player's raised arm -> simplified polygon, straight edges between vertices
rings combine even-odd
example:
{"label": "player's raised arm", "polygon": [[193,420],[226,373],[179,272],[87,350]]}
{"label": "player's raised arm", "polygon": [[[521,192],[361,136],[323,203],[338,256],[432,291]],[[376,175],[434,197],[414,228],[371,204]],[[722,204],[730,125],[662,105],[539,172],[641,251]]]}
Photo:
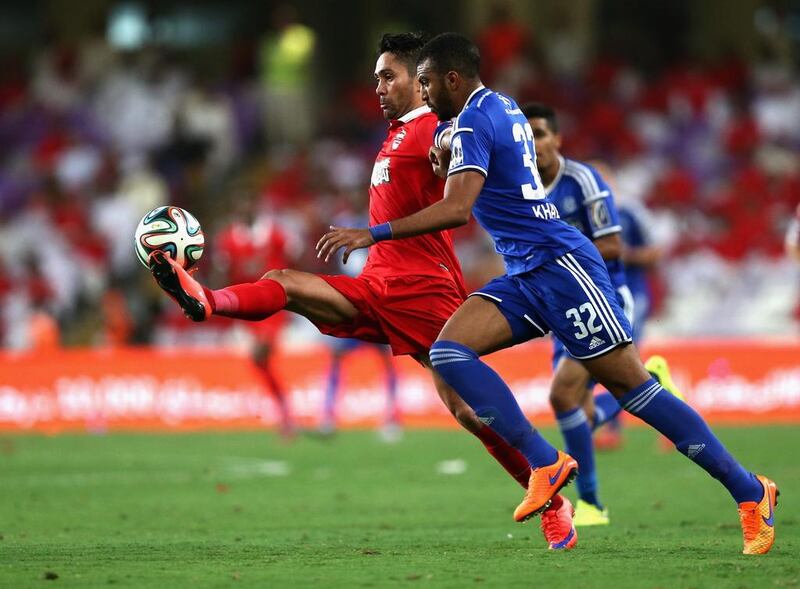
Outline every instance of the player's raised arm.
{"label": "player's raised arm", "polygon": [[466,224],[469,220],[473,206],[482,189],[485,177],[480,173],[473,171],[466,171],[449,176],[445,188],[444,199],[409,216],[368,228],[342,228],[332,226],[329,232],[323,235],[316,246],[318,258],[323,258],[327,262],[334,253],[343,248],[343,263],[346,263],[351,252],[357,249],[368,247],[379,241],[390,239],[401,239],[452,228]]}

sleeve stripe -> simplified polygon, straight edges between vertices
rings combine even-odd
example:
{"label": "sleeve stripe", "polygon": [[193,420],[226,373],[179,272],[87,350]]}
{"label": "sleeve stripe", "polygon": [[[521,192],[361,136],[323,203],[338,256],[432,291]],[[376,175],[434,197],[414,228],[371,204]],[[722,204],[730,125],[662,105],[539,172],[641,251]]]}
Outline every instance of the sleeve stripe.
{"label": "sleeve stripe", "polygon": [[451,169],[448,172],[448,177],[465,171],[474,170],[479,171],[484,177],[488,177],[488,172],[483,168],[479,166],[475,165],[466,165]]}
{"label": "sleeve stripe", "polygon": [[468,132],[473,133],[475,129],[468,127],[456,127],[453,132],[453,134],[459,133],[462,132]]}
{"label": "sleeve stripe", "polygon": [[596,239],[604,236],[622,232],[622,228],[619,224],[614,226],[610,227],[599,230],[593,233],[592,237]]}
{"label": "sleeve stripe", "polygon": [[610,192],[607,190],[600,192],[591,197],[584,200],[584,204],[590,204],[593,202],[607,198],[610,196]]}
{"label": "sleeve stripe", "polygon": [[592,197],[601,192],[596,180],[589,168],[572,160],[567,160],[565,168],[565,172],[570,176],[576,179],[584,192],[584,197]]}

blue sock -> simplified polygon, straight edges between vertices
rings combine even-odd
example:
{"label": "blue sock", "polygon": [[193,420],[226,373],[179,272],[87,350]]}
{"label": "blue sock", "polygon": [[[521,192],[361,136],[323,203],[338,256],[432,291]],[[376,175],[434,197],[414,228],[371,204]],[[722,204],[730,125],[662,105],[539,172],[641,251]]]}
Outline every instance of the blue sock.
{"label": "blue sock", "polygon": [[595,414],[592,426],[592,431],[600,427],[600,426],[613,420],[618,416],[622,409],[616,398],[610,392],[606,391],[594,397],[595,410]]}
{"label": "blue sock", "polygon": [[386,412],[387,417],[386,422],[388,424],[396,423],[399,419],[397,404],[397,379],[396,372],[392,363],[391,359],[387,358],[385,366],[386,370],[387,407]]}
{"label": "blue sock", "polygon": [[760,501],[763,496],[763,487],[753,474],[744,469],[731,455],[710,429],[701,416],[688,405],[663,389],[655,379],[651,379],[624,395],[619,401],[623,408],[652,426],[673,442],[678,450],[695,462],[726,487],[737,503],[745,501]]}
{"label": "blue sock", "polygon": [[436,341],[431,349],[430,356],[432,365],[442,377],[476,413],[482,422],[491,427],[512,446],[519,450],[528,460],[532,468],[553,464],[557,459],[557,450],[544,439],[532,426],[523,413],[510,390],[497,373],[479,359],[477,354],[470,348],[451,341]]}
{"label": "blue sock", "polygon": [[597,496],[597,483],[592,436],[587,417],[583,409],[579,407],[574,409],[556,414],[559,427],[566,443],[566,451],[578,462],[579,472],[576,481],[578,494],[581,499],[602,509]]}
{"label": "blue sock", "polygon": [[322,427],[334,427],[335,423],[335,407],[339,384],[341,365],[341,360],[338,355],[334,355],[332,359],[328,374],[324,403],[322,419]]}

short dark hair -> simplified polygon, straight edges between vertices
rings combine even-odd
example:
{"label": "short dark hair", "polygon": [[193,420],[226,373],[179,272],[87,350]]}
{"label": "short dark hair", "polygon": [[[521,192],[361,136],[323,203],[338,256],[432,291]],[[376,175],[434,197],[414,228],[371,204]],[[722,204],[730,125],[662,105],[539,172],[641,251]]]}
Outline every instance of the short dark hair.
{"label": "short dark hair", "polygon": [[531,102],[524,104],[521,108],[521,110],[526,119],[537,118],[541,118],[546,120],[551,131],[555,134],[559,133],[559,128],[557,116],[555,110],[551,107],[541,103]]}
{"label": "short dark hair", "polygon": [[454,71],[467,78],[475,78],[479,77],[480,61],[480,53],[476,45],[466,37],[456,33],[448,32],[436,36],[426,43],[420,52],[418,59],[418,64],[427,59],[431,61],[433,68],[440,73]]}
{"label": "short dark hair", "polygon": [[403,33],[387,33],[383,34],[379,42],[377,56],[387,52],[392,54],[405,63],[409,73],[414,76],[418,55],[428,38],[427,34],[420,32],[405,32]]}

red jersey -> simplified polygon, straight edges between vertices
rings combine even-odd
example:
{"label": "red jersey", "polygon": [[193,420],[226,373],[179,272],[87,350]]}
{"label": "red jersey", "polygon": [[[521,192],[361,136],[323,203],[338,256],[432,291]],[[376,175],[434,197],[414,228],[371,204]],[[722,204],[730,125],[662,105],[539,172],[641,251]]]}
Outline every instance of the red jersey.
{"label": "red jersey", "polygon": [[[390,123],[388,135],[375,160],[370,187],[369,224],[375,225],[410,215],[443,199],[444,180],[434,175],[428,155],[438,121],[427,106],[423,106]],[[463,279],[460,266],[455,253],[450,230],[403,239],[382,241],[371,247],[363,273],[387,277],[415,275],[454,279],[463,290]]]}
{"label": "red jersey", "polygon": [[215,249],[226,272],[227,281],[232,284],[258,280],[266,272],[271,269],[288,267],[287,237],[276,221],[271,218],[260,218],[251,226],[236,220],[222,230],[215,241]]}

